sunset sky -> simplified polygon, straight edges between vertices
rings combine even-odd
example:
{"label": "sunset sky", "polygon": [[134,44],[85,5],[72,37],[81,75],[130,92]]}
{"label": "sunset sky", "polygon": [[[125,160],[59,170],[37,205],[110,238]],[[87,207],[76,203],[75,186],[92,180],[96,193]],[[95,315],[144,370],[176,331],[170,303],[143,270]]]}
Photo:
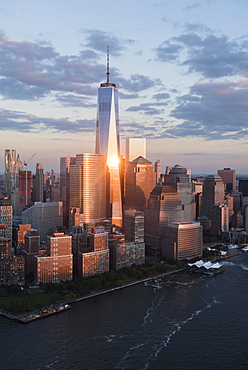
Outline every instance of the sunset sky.
{"label": "sunset sky", "polygon": [[248,174],[247,148],[248,136],[248,0],[110,0],[106,1],[50,0],[37,1],[11,0],[0,4],[0,174],[4,171],[3,154],[5,149],[16,149],[23,161],[28,159],[35,153],[27,168],[33,171],[37,162],[41,162],[46,171],[53,169],[59,173],[59,158],[94,151],[97,89],[100,83],[106,81],[106,46],[110,45],[110,81],[116,83],[119,93],[121,138],[136,137],[147,137],[147,158],[153,162],[160,158],[163,171],[166,165],[182,164],[196,173],[213,174],[223,167],[235,168],[239,174]]}

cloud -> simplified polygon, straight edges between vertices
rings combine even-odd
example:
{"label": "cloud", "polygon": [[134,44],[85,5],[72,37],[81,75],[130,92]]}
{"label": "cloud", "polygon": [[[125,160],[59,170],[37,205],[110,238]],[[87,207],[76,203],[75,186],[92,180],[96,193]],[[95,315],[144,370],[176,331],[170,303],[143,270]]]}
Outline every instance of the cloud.
{"label": "cloud", "polygon": [[158,100],[163,100],[171,98],[169,97],[171,96],[167,93],[156,93],[158,94],[154,94],[152,97],[153,99]]}
{"label": "cloud", "polygon": [[[46,96],[52,91],[57,91],[74,92],[87,95],[95,95],[97,90],[92,88],[92,84],[99,81],[104,74],[104,66],[86,63],[90,59],[97,59],[96,54],[88,50],[81,52],[81,56],[61,56],[56,52],[52,46],[40,43],[9,41],[2,32],[0,35],[0,66],[1,84],[3,95],[5,99],[23,99],[32,100]],[[82,56],[85,56],[85,61],[82,60]],[[18,97],[18,88],[20,92]]]}
{"label": "cloud", "polygon": [[95,132],[95,120],[81,120],[71,121],[70,119],[66,118],[55,119],[51,118],[40,117],[22,112],[18,111],[0,110],[0,131],[7,131],[30,132],[36,132],[43,131],[47,129],[51,129],[55,131],[76,133],[79,132]]}
{"label": "cloud", "polygon": [[240,80],[236,82],[227,81],[223,82],[199,82],[194,84],[190,89],[189,94],[178,97],[178,106],[170,113],[171,117],[184,121],[184,122],[166,131],[175,136],[201,136],[208,140],[233,139],[239,139],[244,138],[248,135],[247,123],[248,101],[248,84],[246,80]]}
{"label": "cloud", "polygon": [[109,33],[100,30],[94,29],[90,29],[92,30],[87,29],[82,31],[86,34],[86,37],[87,41],[86,46],[106,54],[107,45],[109,45],[110,49],[110,55],[116,56],[120,56],[122,52],[126,49],[125,45],[129,45],[133,43],[135,41],[131,39],[129,39],[121,40]]}
{"label": "cloud", "polygon": [[74,106],[88,108],[96,108],[96,102],[94,103],[92,103],[90,99],[86,97],[83,97],[79,95],[71,94],[56,94],[55,97],[56,101],[59,101],[64,106]]}
{"label": "cloud", "polygon": [[137,92],[141,91],[157,86],[161,86],[162,84],[161,80],[159,79],[152,80],[150,77],[143,75],[137,74],[133,74],[135,75],[131,75],[129,79],[119,78],[116,79],[116,82],[120,88],[124,88],[126,90],[130,92]]}
{"label": "cloud", "polygon": [[139,97],[139,94],[137,93],[132,93],[126,94],[122,92],[119,92],[119,97],[120,95],[121,99],[135,99]]}
{"label": "cloud", "polygon": [[36,99],[45,97],[47,93],[47,90],[41,87],[37,86],[31,86],[23,83],[12,78],[7,77],[5,78],[0,79],[0,94],[2,95],[3,99],[7,99],[32,100],[36,100]]}
{"label": "cloud", "polygon": [[153,106],[164,106],[168,103],[154,103],[156,104],[148,103],[143,103],[138,106],[132,106],[127,109],[127,111],[136,112],[140,111],[146,114],[152,115],[156,115],[160,114],[165,110],[163,109],[158,109],[155,107]]}
{"label": "cloud", "polygon": [[[97,30],[88,31],[87,36],[89,41],[86,49],[80,51],[79,55],[60,55],[50,44],[43,42],[34,42],[16,41],[8,40],[3,32],[0,33],[0,93],[3,99],[35,100],[47,97],[49,94],[54,93],[58,100],[69,106],[71,100],[72,106],[77,105],[78,95],[89,97],[96,97],[97,93],[97,86],[104,80],[106,73],[106,65],[98,64],[100,57],[96,39],[101,40],[108,37],[112,40],[113,48],[112,54],[116,55],[125,49],[123,45],[133,42],[130,40],[119,41],[116,37]],[[111,67],[111,76],[119,87],[127,92],[122,91],[124,98],[137,97],[138,92],[145,90],[156,85],[161,86],[162,84],[159,79],[153,80],[147,76],[138,74],[132,75],[127,79],[122,77],[118,69]],[[62,96],[63,92],[65,96],[63,100]],[[89,49],[90,44],[93,49]],[[71,99],[67,99],[70,94]],[[71,98],[74,93],[74,99]]]}
{"label": "cloud", "polygon": [[196,2],[190,5],[184,7],[183,9],[186,10],[190,10],[200,7],[206,3],[207,4],[209,4],[217,0],[202,0],[197,2]]}
{"label": "cloud", "polygon": [[[201,35],[195,32],[188,32],[164,41],[156,50],[157,61],[165,62],[176,62],[180,65],[188,68],[188,73],[196,72],[207,78],[219,78],[228,76],[241,75],[248,76],[248,39],[244,37],[239,39],[230,40],[227,36],[223,35],[217,36],[213,34]],[[204,29],[203,25],[193,25],[187,24],[187,29],[197,29],[203,31]]]}
{"label": "cloud", "polygon": [[160,44],[160,45],[156,50],[157,60],[161,61],[162,62],[168,62],[177,61],[181,50],[183,49],[183,46],[180,45],[175,43],[172,44],[170,41],[164,41],[164,42]]}

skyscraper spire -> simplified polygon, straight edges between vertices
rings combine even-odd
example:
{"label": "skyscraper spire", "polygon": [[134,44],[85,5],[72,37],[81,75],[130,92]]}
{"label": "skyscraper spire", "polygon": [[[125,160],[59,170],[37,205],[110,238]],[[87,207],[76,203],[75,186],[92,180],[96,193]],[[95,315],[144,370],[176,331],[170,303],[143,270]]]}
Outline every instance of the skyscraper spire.
{"label": "skyscraper spire", "polygon": [[109,45],[107,45],[107,74],[106,72],[107,78],[107,84],[109,84],[110,80],[109,64]]}
{"label": "skyscraper spire", "polygon": [[116,87],[116,84],[110,82],[110,75],[109,60],[109,45],[107,45],[107,72],[106,70],[107,81],[103,83],[100,84],[100,87]]}

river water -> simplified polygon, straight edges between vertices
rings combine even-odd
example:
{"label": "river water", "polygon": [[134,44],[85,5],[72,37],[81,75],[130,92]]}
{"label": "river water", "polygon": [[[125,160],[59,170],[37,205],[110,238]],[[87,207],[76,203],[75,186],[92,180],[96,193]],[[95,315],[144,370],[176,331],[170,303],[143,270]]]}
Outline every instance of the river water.
{"label": "river water", "polygon": [[224,261],[224,273],[212,277],[200,275],[193,275],[183,272],[99,296],[73,304],[72,310],[24,325],[0,316],[0,369],[89,369],[93,370],[126,369],[130,370],[147,369],[167,369],[171,370],[186,369],[196,370],[215,369],[248,369],[248,353],[247,348],[248,338],[247,329],[248,307],[248,253],[243,253]]}

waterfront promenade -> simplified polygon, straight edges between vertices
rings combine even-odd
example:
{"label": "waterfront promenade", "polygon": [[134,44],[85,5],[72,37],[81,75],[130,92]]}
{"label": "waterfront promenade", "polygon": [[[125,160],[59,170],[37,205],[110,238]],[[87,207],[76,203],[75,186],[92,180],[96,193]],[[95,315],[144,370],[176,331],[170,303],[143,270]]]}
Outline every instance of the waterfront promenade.
{"label": "waterfront promenade", "polygon": [[[101,295],[113,292],[117,290],[123,289],[155,279],[160,278],[181,272],[187,269],[187,267],[176,269],[175,269],[162,273],[150,276],[146,278],[140,279],[133,282],[123,284],[119,286],[97,292],[93,292],[84,296],[68,299],[63,301],[64,304],[71,304],[88,299]],[[0,315],[2,315],[8,318],[14,320],[22,321],[20,320],[28,315],[31,315],[36,313],[40,310],[35,309],[37,310],[30,311],[22,314],[17,315],[13,315],[9,313],[2,311],[0,311]],[[240,254],[242,253],[240,252],[233,254],[221,257],[222,258],[220,258],[215,259],[211,262],[224,260]],[[45,316],[48,317],[49,315]]]}

